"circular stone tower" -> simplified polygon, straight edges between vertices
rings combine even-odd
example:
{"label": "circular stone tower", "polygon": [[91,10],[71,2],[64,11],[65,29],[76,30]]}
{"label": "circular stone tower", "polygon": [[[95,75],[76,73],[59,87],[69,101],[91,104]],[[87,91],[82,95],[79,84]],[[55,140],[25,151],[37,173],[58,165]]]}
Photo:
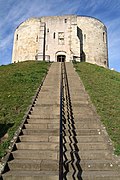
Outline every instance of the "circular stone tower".
{"label": "circular stone tower", "polygon": [[95,18],[89,17],[79,16],[77,19],[77,24],[78,26],[81,30],[81,45],[83,53],[85,56],[86,61],[91,63],[106,67],[108,67],[108,55],[107,38],[107,29],[105,25],[102,22]]}
{"label": "circular stone tower", "polygon": [[71,15],[66,15],[64,16],[52,16],[36,18],[31,18],[20,24],[17,28],[14,35],[13,53],[12,60],[13,63],[18,62],[29,60],[34,60],[41,61],[43,60],[56,62],[59,61],[64,61],[68,62],[74,60],[79,62],[83,61],[99,65],[104,67],[108,67],[108,60],[107,37],[107,30],[104,24],[99,20],[95,18],[91,17]]}

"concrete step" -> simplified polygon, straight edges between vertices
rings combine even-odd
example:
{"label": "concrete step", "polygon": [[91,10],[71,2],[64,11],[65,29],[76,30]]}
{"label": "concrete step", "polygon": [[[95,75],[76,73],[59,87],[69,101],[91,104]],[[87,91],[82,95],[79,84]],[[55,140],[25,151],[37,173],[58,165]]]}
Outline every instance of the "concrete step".
{"label": "concrete step", "polygon": [[73,116],[75,120],[78,116],[79,118],[86,117],[91,117],[95,116],[94,112],[90,111],[85,113],[86,112],[78,111],[76,109],[75,113],[74,110],[73,108],[74,115]]}
{"label": "concrete step", "polygon": [[[76,96],[72,96],[71,99],[71,100],[73,103],[74,105],[74,102],[79,102],[79,104],[82,100],[84,103],[84,99],[86,101],[88,101],[88,97],[83,95],[84,96],[77,95]],[[70,92],[73,91],[75,92],[75,90],[70,90]]]}
{"label": "concrete step", "polygon": [[19,136],[20,141],[25,142],[54,142],[52,143],[57,142],[58,144],[59,140],[59,136],[55,136],[41,135],[23,135]]}
{"label": "concrete step", "polygon": [[82,143],[93,143],[104,142],[104,138],[102,136],[98,135],[94,136],[96,135],[90,135],[92,136],[87,135],[89,136],[79,136],[73,137],[65,136],[63,140],[63,142],[70,142],[68,141],[72,140],[72,142],[79,143],[77,142]]}
{"label": "concrete step", "polygon": [[59,173],[55,171],[56,172],[50,171],[27,171],[21,170],[23,171],[10,171],[3,175],[4,180],[17,180],[15,179],[20,180],[57,180],[59,179],[59,175],[58,175]]}
{"label": "concrete step", "polygon": [[55,80],[54,82],[52,79],[48,78],[44,81],[44,86],[48,86],[46,87],[51,86],[49,87],[54,86],[55,86],[55,81],[59,81],[58,80],[58,78],[53,79]]}
{"label": "concrete step", "polygon": [[55,105],[49,105],[51,106],[46,105],[48,106],[42,105],[37,106],[39,105],[36,105],[36,106],[32,108],[32,115],[34,113],[38,114],[37,113],[41,114],[42,113],[49,113],[56,114],[60,113],[60,107]]}
{"label": "concrete step", "polygon": [[68,130],[63,130],[63,135],[66,136],[71,136],[69,135],[74,136],[83,136],[88,135],[86,136],[90,135],[88,136],[94,135],[98,135],[102,134],[101,130],[99,129],[74,129],[70,130],[70,128],[68,132]]}
{"label": "concrete step", "polygon": [[[65,161],[66,168],[67,166],[69,170],[69,172],[73,172],[74,170],[75,169],[79,171],[80,167],[82,171],[118,171],[119,173],[120,169],[120,165],[119,167],[120,164],[116,163],[111,160],[80,160],[80,162],[78,158],[74,159],[73,157],[73,159]],[[64,170],[65,172],[65,169]]]}
{"label": "concrete step", "polygon": [[25,129],[53,129],[51,128],[56,129],[58,129],[60,125],[59,123],[49,123],[51,124],[47,123],[43,123],[35,124],[32,123],[30,124],[31,123],[27,124],[24,125]]}
{"label": "concrete step", "polygon": [[[81,90],[80,92],[80,88],[79,90],[80,86],[79,84],[78,86],[72,87],[70,93],[71,94],[73,95],[71,96],[75,95],[73,96],[78,96],[79,94],[79,97],[84,97],[88,98],[88,95],[82,87],[81,85]],[[76,91],[73,90],[76,89]],[[77,88],[75,87],[79,87],[78,88]],[[70,81],[69,80],[69,82],[70,82]],[[71,81],[71,83],[72,83],[72,82]],[[69,84],[69,86],[70,86],[70,85]]]}
{"label": "concrete step", "polygon": [[100,125],[95,121],[92,122],[91,120],[91,122],[89,121],[85,123],[86,122],[81,121],[77,122],[79,121],[75,122],[75,124],[72,123],[72,122],[68,124],[69,123],[64,124],[66,128],[67,126],[68,128],[68,125],[72,127],[73,126],[74,126],[76,130],[77,128],[80,129],[88,129],[93,128],[91,129],[95,128],[93,129],[98,128],[100,128]]}
{"label": "concrete step", "polygon": [[[49,95],[49,91],[50,92],[56,87],[56,88],[58,92],[59,88],[58,90],[59,84],[55,83],[57,84],[54,83],[50,85],[48,85],[46,84],[50,81],[48,79],[46,83],[45,81],[41,89],[42,91],[43,93],[43,91],[46,92],[47,91]],[[52,77],[51,76],[51,78],[52,78]],[[56,85],[56,86],[55,86],[55,85]]]}
{"label": "concrete step", "polygon": [[94,180],[92,179],[101,180],[119,180],[120,178],[120,172],[116,171],[106,171],[102,170],[104,171],[89,171],[85,172],[87,171],[83,172],[82,176],[84,180]]}
{"label": "concrete step", "polygon": [[[56,92],[58,93],[53,96],[51,96],[51,92],[54,92],[54,89],[56,89],[54,86],[53,89],[52,88],[50,92],[46,92],[48,93],[45,95],[38,94],[40,95],[38,96],[36,102],[40,102],[44,101],[46,105],[46,102],[52,100],[51,105],[52,104],[54,104],[52,102],[56,102],[57,104],[61,103],[59,101],[59,91]],[[53,97],[55,98],[52,98]]]}
{"label": "concrete step", "polygon": [[[47,88],[45,92],[40,91],[42,92],[38,95],[37,101],[42,101],[40,100],[44,98],[45,100],[45,98],[49,99],[53,99],[51,97],[51,88],[49,91]],[[56,91],[52,96],[53,98],[57,98],[58,101],[59,99],[58,100],[59,96],[59,91]],[[55,87],[54,86],[54,88],[55,88]]]}
{"label": "concrete step", "polygon": [[[75,123],[79,122],[83,122],[86,123],[84,122],[88,123],[93,122],[91,123],[96,122],[100,123],[100,120],[99,122],[98,117],[94,116],[86,116],[88,117],[82,116],[84,117],[78,117],[74,118],[74,124]],[[74,115],[72,116],[74,117]]]}
{"label": "concrete step", "polygon": [[78,148],[80,151],[97,150],[95,151],[100,150],[107,150],[108,149],[108,145],[107,147],[106,143],[100,143],[102,142],[96,143],[92,143],[94,142],[88,143],[75,143],[74,140],[71,144],[71,142],[67,143],[64,143],[64,148],[68,150],[74,150]]}
{"label": "concrete step", "polygon": [[82,105],[88,105],[89,103],[87,98],[81,98],[83,97],[79,98],[79,100],[74,99],[76,100],[72,99],[72,108],[75,106],[79,106],[80,103],[80,107]]}
{"label": "concrete step", "polygon": [[73,105],[72,108],[74,111],[74,113],[80,113],[78,112],[83,113],[92,113],[93,114],[94,113],[90,106],[88,105],[81,105],[80,102],[77,106],[77,103],[74,107]]}
{"label": "concrete step", "polygon": [[13,151],[12,154],[14,158],[21,159],[27,159],[32,160],[33,158],[33,160],[37,159],[42,160],[58,160],[59,154],[60,153],[56,151],[44,150],[28,150],[30,151],[26,150],[15,150],[17,151]]}
{"label": "concrete step", "polygon": [[55,123],[59,123],[60,119],[59,121],[59,118],[53,118],[55,119],[51,118],[32,118],[30,115],[30,119],[27,119],[27,123],[31,124],[32,122],[34,124],[39,123],[37,124],[42,123],[46,123],[44,124],[49,123],[50,125],[50,123],[54,124]]}
{"label": "concrete step", "polygon": [[40,150],[38,149],[43,150],[50,150],[59,151],[59,143],[44,142],[18,142],[20,143],[16,143],[17,150],[18,149],[29,149],[27,150],[31,149],[32,150],[33,149]]}
{"label": "concrete step", "polygon": [[48,98],[44,97],[38,97],[35,103],[35,105],[46,105],[44,104],[48,105],[52,104],[55,105],[59,105],[60,103],[58,98],[56,97],[54,97],[54,99],[51,97]]}
{"label": "concrete step", "polygon": [[59,134],[59,130],[57,129],[58,130],[54,129],[43,129],[45,130],[41,129],[23,129],[22,132],[23,134],[28,135],[37,135],[35,134],[39,135],[37,134],[42,135],[44,134],[45,135],[51,135],[58,136]]}
{"label": "concrete step", "polygon": [[99,143],[101,142],[95,143],[76,143],[72,142],[74,143],[64,143],[64,150],[68,149],[67,150],[67,151],[79,149],[81,151],[86,151],[91,150],[95,151],[100,150],[107,150],[108,148],[108,146],[104,143]]}
{"label": "concrete step", "polygon": [[41,108],[45,110],[46,109],[53,109],[57,108],[59,110],[60,109],[59,104],[61,103],[55,104],[50,103],[52,104],[36,104],[35,102],[34,108],[33,106],[32,110]]}
{"label": "concrete step", "polygon": [[49,114],[45,113],[47,114],[43,113],[45,114],[38,114],[40,113],[36,114],[32,113],[30,116],[30,118],[39,119],[50,119],[48,118],[53,119],[57,119],[55,118],[60,119],[60,114],[59,113],[53,114],[47,113]]}
{"label": "concrete step", "polygon": [[67,174],[64,178],[67,180],[79,179],[82,180],[120,180],[120,176],[117,171],[111,171],[113,172],[109,171],[99,171],[101,172],[97,171],[85,171],[87,172],[83,172],[82,175],[80,173],[76,172],[70,173],[69,171]]}
{"label": "concrete step", "polygon": [[86,172],[86,170],[89,171],[112,171],[116,170],[116,171],[120,172],[120,164],[116,163],[111,160],[87,160],[89,161],[85,160],[87,161],[81,161],[81,166]]}
{"label": "concrete step", "polygon": [[26,129],[48,129],[47,124],[46,123],[42,124],[42,123],[37,124],[31,123],[33,124],[28,123],[30,124],[25,124],[24,127]]}
{"label": "concrete step", "polygon": [[32,116],[33,115],[36,115],[37,117],[37,115],[41,117],[42,119],[42,117],[45,118],[51,118],[58,117],[60,115],[60,111],[58,110],[54,110],[56,109],[49,111],[51,110],[45,111],[41,109],[42,110],[38,109],[33,110],[35,111],[31,111]]}
{"label": "concrete step", "polygon": [[38,171],[36,170],[41,171],[59,171],[59,165],[58,161],[52,160],[33,160],[35,159],[31,160],[27,159],[28,160],[24,159],[16,159],[14,160],[13,160],[9,162],[8,163],[10,170],[21,170],[23,169],[27,171],[29,170],[30,171]]}
{"label": "concrete step", "polygon": [[89,116],[89,119],[96,119],[97,118],[95,114],[93,113],[94,114],[91,113],[87,114],[89,113],[83,114],[85,113],[78,113],[73,115],[75,120],[78,119],[88,119]]}
{"label": "concrete step", "polygon": [[75,152],[71,154],[71,153],[70,149],[68,152],[68,150],[64,152],[64,153],[67,158],[68,159],[70,160],[71,159],[71,155],[76,157],[76,154],[79,154],[80,159],[85,160],[114,160],[112,155],[110,151],[106,150],[87,150],[88,149],[81,151],[82,150],[73,151]]}

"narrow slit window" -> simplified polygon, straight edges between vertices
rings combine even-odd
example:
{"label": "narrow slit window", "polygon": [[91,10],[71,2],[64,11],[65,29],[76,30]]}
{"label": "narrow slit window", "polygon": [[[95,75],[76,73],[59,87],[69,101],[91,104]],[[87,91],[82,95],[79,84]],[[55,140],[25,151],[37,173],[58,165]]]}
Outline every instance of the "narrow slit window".
{"label": "narrow slit window", "polygon": [[18,40],[18,35],[17,33],[16,40]]}
{"label": "narrow slit window", "polygon": [[86,34],[84,34],[84,38],[86,41]]}
{"label": "narrow slit window", "polygon": [[103,42],[105,42],[105,32],[103,32]]}
{"label": "narrow slit window", "polygon": [[48,45],[46,45],[46,52],[48,49]]}
{"label": "narrow slit window", "polygon": [[38,35],[36,38],[36,42],[38,42]]}
{"label": "narrow slit window", "polygon": [[48,34],[49,32],[49,27],[47,30]]}
{"label": "narrow slit window", "polygon": [[55,38],[55,33],[54,31],[53,38],[54,40]]}
{"label": "narrow slit window", "polygon": [[108,64],[106,63],[108,62],[104,61],[104,65]]}

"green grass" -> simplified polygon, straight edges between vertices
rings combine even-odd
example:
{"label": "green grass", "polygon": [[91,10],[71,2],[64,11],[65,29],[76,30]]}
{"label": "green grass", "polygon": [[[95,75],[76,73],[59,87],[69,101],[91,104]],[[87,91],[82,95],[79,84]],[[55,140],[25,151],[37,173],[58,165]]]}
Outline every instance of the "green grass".
{"label": "green grass", "polygon": [[86,89],[91,98],[91,100],[95,106],[98,113],[101,117],[101,120],[105,126],[108,133],[110,137],[113,142],[115,149],[115,154],[120,155],[120,73],[101,67],[87,63],[76,63],[74,65],[76,69],[76,70],[81,78]]}
{"label": "green grass", "polygon": [[32,98],[33,97],[43,78],[47,72],[49,65],[49,63],[42,62],[28,61],[30,62],[25,62],[4,66],[0,66],[0,139],[6,136],[5,140],[1,143],[0,144],[0,157],[1,157],[5,154],[5,150],[8,148],[9,144],[10,141],[21,122],[26,111],[28,106],[31,104]]}

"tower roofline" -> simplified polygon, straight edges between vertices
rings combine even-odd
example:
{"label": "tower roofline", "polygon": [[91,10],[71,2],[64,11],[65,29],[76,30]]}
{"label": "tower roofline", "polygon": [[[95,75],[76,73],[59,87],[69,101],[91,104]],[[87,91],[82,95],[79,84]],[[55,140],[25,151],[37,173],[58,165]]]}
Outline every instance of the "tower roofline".
{"label": "tower roofline", "polygon": [[104,25],[106,29],[107,29],[106,25],[99,19],[92,16],[82,15],[76,15],[79,17],[84,17],[94,19],[98,21]]}
{"label": "tower roofline", "polygon": [[70,17],[71,16],[82,17],[94,19],[98,21],[104,25],[106,27],[104,23],[99,19],[92,16],[83,15],[71,14],[65,14],[61,15],[55,15],[51,16],[53,15],[47,16],[41,16],[37,18],[42,18],[47,17],[45,18],[50,17],[68,17],[66,16]]}
{"label": "tower roofline", "polygon": [[33,17],[31,17],[22,22],[18,25],[16,29],[19,28],[20,25],[28,21],[33,19],[37,19],[40,20],[41,18],[45,18],[52,17],[50,18],[55,17],[57,17],[55,18],[60,17],[70,17],[71,16],[80,17],[93,19],[98,21],[105,26],[106,30],[107,29],[106,25],[99,19],[91,16],[82,15],[70,14],[62,14],[64,15],[59,15],[51,16],[53,15],[47,16]]}

